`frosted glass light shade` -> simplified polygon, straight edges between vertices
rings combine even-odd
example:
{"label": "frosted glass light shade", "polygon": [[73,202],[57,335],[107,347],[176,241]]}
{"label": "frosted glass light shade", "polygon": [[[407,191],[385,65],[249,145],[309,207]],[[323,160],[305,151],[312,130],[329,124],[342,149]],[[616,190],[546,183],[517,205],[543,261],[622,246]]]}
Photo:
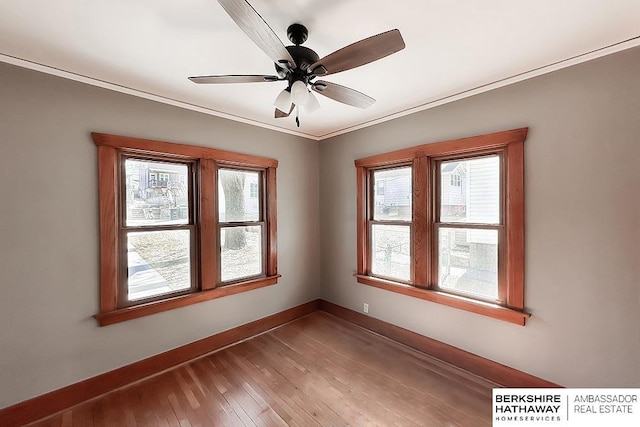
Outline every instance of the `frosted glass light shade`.
{"label": "frosted glass light shade", "polygon": [[303,109],[305,113],[309,114],[314,112],[320,109],[322,107],[321,106],[317,98],[313,93],[309,92],[309,99],[307,103],[303,105]]}
{"label": "frosted glass light shade", "polygon": [[299,80],[295,81],[291,87],[291,94],[292,102],[297,105],[305,105],[309,101],[310,95],[309,91],[305,83]]}
{"label": "frosted glass light shade", "polygon": [[285,88],[278,96],[274,102],[274,105],[280,110],[284,112],[288,113],[290,109],[292,101],[291,93]]}

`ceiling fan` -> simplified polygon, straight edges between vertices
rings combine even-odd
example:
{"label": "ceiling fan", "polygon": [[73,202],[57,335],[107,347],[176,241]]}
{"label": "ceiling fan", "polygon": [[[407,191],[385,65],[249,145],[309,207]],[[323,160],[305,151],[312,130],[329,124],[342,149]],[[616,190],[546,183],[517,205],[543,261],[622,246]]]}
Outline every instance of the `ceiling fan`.
{"label": "ceiling fan", "polygon": [[322,58],[315,52],[309,48],[301,46],[308,38],[308,30],[303,24],[295,23],[287,28],[287,36],[294,45],[285,46],[265,21],[246,0],[217,0],[241,29],[275,62],[276,75],[219,75],[188,77],[192,82],[200,84],[216,84],[287,81],[288,85],[278,96],[275,101],[275,118],[288,117],[296,108],[296,123],[299,128],[299,110],[301,106],[305,112],[310,113],[320,108],[319,102],[310,90],[342,103],[360,108],[367,108],[375,102],[373,98],[350,88],[316,78],[352,69],[385,57],[403,49],[405,45],[399,30],[395,29],[375,35],[344,47]]}

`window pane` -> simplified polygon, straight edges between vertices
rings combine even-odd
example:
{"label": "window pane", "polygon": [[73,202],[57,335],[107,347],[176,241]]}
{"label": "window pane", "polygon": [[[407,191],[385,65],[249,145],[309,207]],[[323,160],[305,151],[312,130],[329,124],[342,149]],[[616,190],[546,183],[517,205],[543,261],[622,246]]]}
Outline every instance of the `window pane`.
{"label": "window pane", "polygon": [[246,277],[260,275],[262,271],[262,226],[240,226],[238,227],[225,227],[221,229],[220,244],[221,242],[221,277],[223,282],[230,281]]}
{"label": "window pane", "polygon": [[438,236],[439,242],[438,264],[439,280],[438,286],[442,289],[454,291],[488,299],[498,299],[497,261],[498,239],[498,230],[459,229],[449,228],[440,228]]}
{"label": "window pane", "polygon": [[226,169],[220,169],[218,173],[218,204],[219,218],[220,222],[235,222],[260,221],[260,209],[259,184],[260,172],[245,171]]}
{"label": "window pane", "polygon": [[191,277],[190,244],[191,238],[189,230],[171,230],[167,231],[133,232],[127,233],[128,274],[128,299],[132,301],[187,289],[191,288]]}
{"label": "window pane", "polygon": [[476,223],[497,224],[500,220],[499,208],[500,204],[500,157],[495,155],[486,157],[457,161],[441,162],[440,175],[441,190],[440,197],[440,222],[453,222]]}
{"label": "window pane", "polygon": [[189,209],[188,205],[189,197],[188,167],[184,164],[132,159],[125,159],[125,177],[124,181],[126,197],[126,226],[134,226],[176,224],[187,224],[189,220]]}
{"label": "window pane", "polygon": [[410,241],[410,226],[386,225],[382,225],[376,224],[372,226],[372,274],[404,280],[410,280],[410,258],[411,254]]}
{"label": "window pane", "polygon": [[411,167],[402,167],[404,168],[386,169],[373,172],[374,212],[374,220],[393,220],[412,221],[412,172]]}

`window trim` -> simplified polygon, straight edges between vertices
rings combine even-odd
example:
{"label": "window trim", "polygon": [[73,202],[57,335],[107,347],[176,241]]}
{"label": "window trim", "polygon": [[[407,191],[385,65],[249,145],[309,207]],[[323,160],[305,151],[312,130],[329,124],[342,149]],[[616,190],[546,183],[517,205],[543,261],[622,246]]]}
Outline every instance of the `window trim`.
{"label": "window trim", "polygon": [[[237,153],[211,148],[98,133],[92,133],[92,138],[98,149],[98,170],[100,229],[100,312],[94,316],[101,326],[112,324],[266,286],[277,283],[279,276],[277,268],[276,177],[277,160],[268,158]],[[122,268],[122,261],[119,234],[121,201],[120,182],[121,153],[128,155],[148,157],[156,156],[194,162],[195,174],[199,184],[193,195],[197,212],[193,212],[198,240],[198,270],[199,288],[194,292],[122,308],[118,308],[118,275]],[[218,278],[217,169],[225,166],[263,170],[265,183],[264,204],[265,238],[265,275],[220,286]]]}
{"label": "window trim", "polygon": [[[356,160],[357,210],[357,282],[487,316],[523,326],[530,314],[525,312],[524,301],[524,143],[529,128],[521,128],[483,135],[420,145]],[[504,162],[504,238],[506,297],[505,305],[496,304],[435,290],[432,277],[434,257],[430,252],[434,240],[435,198],[427,196],[434,189],[433,162],[448,156],[459,157],[503,150]],[[368,175],[372,169],[403,164],[413,163],[413,255],[412,259],[413,279],[409,284],[371,276],[368,263],[369,256],[368,205],[370,191],[368,184]]]}

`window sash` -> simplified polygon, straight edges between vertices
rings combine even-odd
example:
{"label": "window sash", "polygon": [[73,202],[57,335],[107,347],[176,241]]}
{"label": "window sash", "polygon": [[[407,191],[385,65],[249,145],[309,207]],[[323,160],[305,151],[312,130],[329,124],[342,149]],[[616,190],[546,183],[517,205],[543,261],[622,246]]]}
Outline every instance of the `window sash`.
{"label": "window sash", "polygon": [[167,292],[133,300],[129,299],[129,274],[128,250],[122,250],[120,254],[120,258],[118,302],[118,307],[123,308],[130,307],[177,296],[197,292],[198,290],[199,277],[198,273],[197,228],[193,225],[186,225],[178,227],[133,227],[121,229],[120,236],[121,248],[127,247],[128,241],[128,235],[131,233],[143,233],[161,231],[174,231],[185,230],[189,231],[190,236],[189,249],[189,272],[190,280],[189,287],[184,289]]}
{"label": "window sash", "polygon": [[[186,225],[194,224],[196,215],[197,207],[196,199],[194,195],[197,194],[199,186],[195,176],[195,171],[198,166],[196,161],[185,161],[171,156],[151,155],[142,156],[140,155],[134,155],[121,150],[118,154],[118,160],[120,176],[118,180],[119,212],[119,220],[120,228],[132,229],[135,228],[146,228],[163,227],[167,228],[175,226],[179,224],[162,224],[160,225],[150,224],[128,225],[126,191],[127,193],[126,164],[126,160],[145,161],[163,163],[171,165],[184,165],[187,169],[187,181],[184,183],[188,185],[187,198],[188,213]],[[150,172],[150,181],[159,181],[158,173]],[[151,178],[156,175],[156,178]]]}
{"label": "window sash", "polygon": [[[393,165],[389,167],[376,168],[368,171],[367,177],[368,185],[367,183],[368,191],[367,201],[368,209],[368,219],[375,222],[392,224],[393,223],[404,223],[405,225],[413,223],[413,216],[412,213],[409,219],[394,219],[376,218],[375,211],[376,213],[376,203],[374,195],[378,189],[375,178],[375,173],[383,171],[391,171],[405,168],[409,168],[411,175],[411,183],[413,186],[413,169],[411,164],[404,163],[396,165]],[[383,192],[377,194],[386,197],[387,191],[386,186],[382,186]],[[411,206],[413,206],[414,201],[412,195]],[[378,180],[378,184],[382,182]]]}
{"label": "window sash", "polygon": [[260,266],[260,271],[255,274],[251,274],[225,280],[223,278],[223,273],[222,244],[218,245],[217,258],[218,264],[220,267],[218,270],[218,286],[225,286],[232,285],[239,282],[250,280],[267,276],[267,241],[266,224],[263,222],[257,222],[233,223],[221,223],[217,226],[219,239],[221,239],[222,230],[227,229],[253,227],[260,227],[260,238],[259,242],[260,248],[260,254],[259,258]]}
{"label": "window sash", "polygon": [[[426,195],[434,203],[434,220],[431,226],[433,230],[429,249],[431,256],[429,283],[427,287],[445,293],[459,295],[476,300],[506,305],[507,285],[505,278],[505,272],[506,264],[505,260],[504,239],[505,228],[504,223],[505,213],[505,158],[504,149],[500,149],[456,156],[435,157],[431,158],[434,179],[431,192]],[[498,287],[497,298],[490,298],[440,287],[440,264],[439,253],[440,249],[439,232],[441,228],[456,229],[497,230],[497,289]],[[457,161],[461,162],[470,160],[481,159],[495,156],[499,159],[498,182],[498,219],[497,223],[467,222],[461,221],[457,222],[445,221],[441,220],[442,208],[442,193],[443,179],[442,164],[446,162]]]}
{"label": "window sash", "polygon": [[[366,263],[366,270],[373,276],[409,284],[413,283],[414,271],[413,252],[414,254],[413,241],[413,211],[408,219],[389,219],[381,218],[376,220],[375,215],[376,205],[374,196],[382,181],[376,181],[375,176],[376,172],[397,170],[407,168],[411,171],[411,176],[410,183],[413,188],[414,175],[412,163],[405,163],[395,164],[388,166],[369,169],[366,174],[367,198],[366,203],[368,207],[367,214],[367,231],[366,252],[367,256]],[[373,272],[373,266],[375,253],[372,249],[373,241],[373,227],[377,225],[391,226],[395,225],[409,228],[410,259],[409,268],[409,277],[405,279],[387,276],[383,274]],[[383,186],[384,190],[380,195],[384,196],[387,192],[386,186]],[[411,203],[412,210],[414,202],[412,190],[411,195],[412,198]]]}
{"label": "window sash", "polygon": [[[119,185],[118,189],[120,198],[119,225],[119,247],[121,247],[118,274],[118,293],[117,306],[121,308],[129,307],[198,291],[199,276],[197,267],[199,255],[197,246],[198,232],[195,222],[196,212],[194,195],[198,190],[198,184],[194,178],[194,168],[198,165],[193,161],[188,161],[165,155],[138,155],[121,151],[118,158],[120,172]],[[190,285],[187,289],[164,293],[134,300],[129,300],[129,267],[127,246],[129,233],[138,232],[171,231],[176,230],[188,230],[190,234],[189,254],[190,258]],[[160,164],[187,166],[187,204],[188,212],[186,224],[150,224],[128,225],[127,187],[127,177],[126,164],[127,160],[146,161]],[[161,180],[160,176],[169,175],[161,172],[150,172],[150,179]]]}
{"label": "window sash", "polygon": [[[371,237],[368,241],[368,270],[372,276],[403,283],[412,284],[414,275],[413,248],[413,228],[412,223],[401,221],[390,222],[392,221],[376,221],[373,220],[369,221],[368,232]],[[373,272],[374,268],[374,259],[376,255],[376,251],[372,249],[374,244],[373,238],[374,234],[373,230],[376,225],[383,226],[394,226],[403,227],[408,229],[409,239],[408,245],[409,247],[409,277],[405,279]]]}
{"label": "window sash", "polygon": [[474,223],[461,221],[457,222],[451,221],[442,221],[441,217],[442,193],[443,178],[442,173],[442,162],[477,160],[490,157],[497,157],[499,161],[498,180],[499,178],[498,187],[499,194],[498,201],[498,221],[489,223],[481,222],[474,222],[479,225],[495,225],[504,224],[505,200],[505,167],[504,169],[505,158],[504,149],[499,150],[483,151],[478,153],[458,156],[435,157],[429,158],[433,169],[433,185],[426,197],[433,199],[434,205],[434,223],[459,224],[474,224]]}
{"label": "window sash", "polygon": [[[267,276],[268,264],[268,236],[267,225],[264,219],[268,215],[267,210],[268,206],[265,194],[266,182],[266,175],[263,169],[239,167],[235,165],[229,165],[222,163],[218,163],[216,170],[216,181],[215,188],[219,190],[220,170],[243,172],[253,172],[258,174],[256,199],[258,204],[258,220],[253,220],[221,221],[219,217],[220,199],[223,195],[216,191],[217,203],[216,209],[217,217],[216,229],[218,239],[221,239],[221,234],[223,229],[252,227],[259,226],[261,231],[260,248],[260,273],[226,280],[223,279],[222,248],[221,244],[216,244],[216,256],[218,268],[217,275],[217,286],[223,286],[232,285],[239,282]],[[251,194],[254,183],[249,183],[249,199],[253,198]]]}
{"label": "window sash", "polygon": [[[244,168],[231,165],[227,165],[223,163],[216,164],[215,184],[216,194],[216,222],[220,224],[226,224],[231,225],[243,223],[252,223],[263,222],[267,214],[267,204],[264,190],[266,186],[264,169],[250,168]],[[231,171],[251,173],[257,173],[258,177],[256,189],[257,193],[255,197],[252,196],[253,186],[254,183],[249,183],[248,191],[249,199],[255,199],[258,204],[258,218],[254,220],[247,219],[227,221],[222,221],[219,216],[220,203],[223,197],[219,190],[222,184],[219,183],[221,171]]]}
{"label": "window sash", "polygon": [[[474,225],[471,227],[465,227],[460,224],[455,223],[453,224],[434,224],[434,242],[432,248],[433,266],[430,283],[433,289],[437,291],[449,294],[461,296],[475,300],[493,303],[502,305],[506,305],[507,286],[505,278],[505,271],[506,263],[504,258],[505,254],[504,236],[505,226],[490,226]],[[458,291],[440,286],[440,261],[439,257],[440,245],[440,228],[450,229],[469,230],[495,230],[497,235],[497,269],[496,273],[497,279],[497,298],[492,298],[469,292]]]}

